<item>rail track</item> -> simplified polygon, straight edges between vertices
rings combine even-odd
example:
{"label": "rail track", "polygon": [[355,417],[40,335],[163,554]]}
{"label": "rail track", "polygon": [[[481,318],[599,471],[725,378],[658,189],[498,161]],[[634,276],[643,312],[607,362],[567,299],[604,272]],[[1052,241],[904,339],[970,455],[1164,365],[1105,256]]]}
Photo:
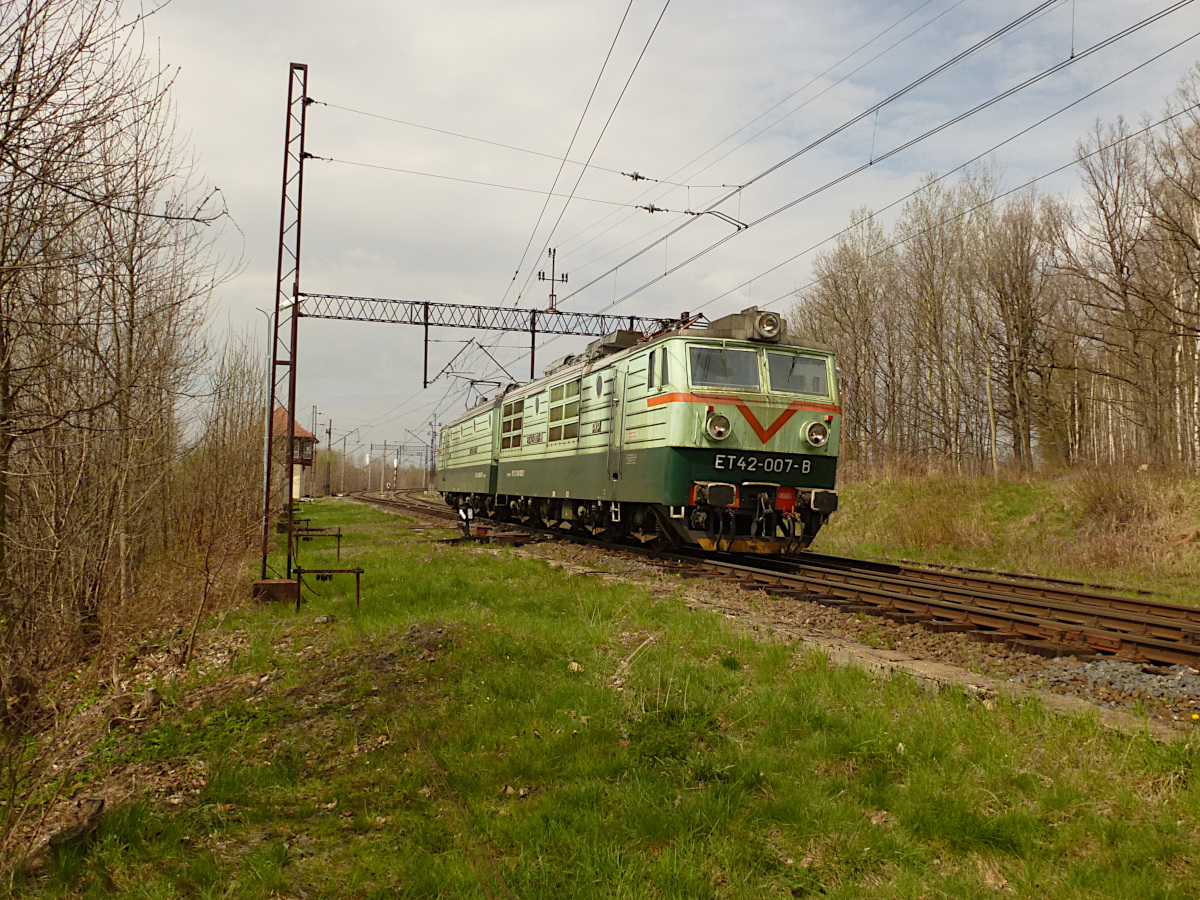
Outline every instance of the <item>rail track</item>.
{"label": "rail track", "polygon": [[[505,531],[523,531],[636,553],[676,567],[688,575],[722,581],[855,612],[861,612],[920,625],[936,632],[961,632],[974,639],[1004,643],[1035,654],[1116,657],[1135,662],[1200,667],[1200,608],[1103,593],[1092,586],[1058,580],[1041,580],[1022,575],[1002,575],[870,562],[805,552],[796,558],[711,555],[674,549],[666,551],[605,543],[548,529],[504,523]],[[390,498],[359,498],[375,503],[404,508],[428,517],[459,523],[456,514],[439,501],[418,497],[415,492]]]}

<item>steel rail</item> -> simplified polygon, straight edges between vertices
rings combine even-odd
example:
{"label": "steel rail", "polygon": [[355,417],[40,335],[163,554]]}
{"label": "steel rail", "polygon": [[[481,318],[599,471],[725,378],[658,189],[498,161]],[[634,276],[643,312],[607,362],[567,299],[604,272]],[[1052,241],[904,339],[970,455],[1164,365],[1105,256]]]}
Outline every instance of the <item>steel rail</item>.
{"label": "steel rail", "polygon": [[[981,572],[953,571],[942,571],[915,566],[860,560],[812,553],[805,551],[794,562],[824,569],[837,569],[911,578],[932,584],[951,584],[966,587],[978,586],[984,589],[1002,588],[1006,593],[1019,593],[1048,599],[1083,600],[1092,605],[1136,612],[1144,611],[1147,602],[1153,603],[1156,614],[1200,623],[1200,608],[1156,601],[1148,601],[1097,592],[1095,585],[1056,579],[1039,579],[1035,576],[996,573],[990,576]],[[1069,585],[1093,589],[1089,590],[1071,589]],[[1115,587],[1104,586],[1110,590],[1121,590]]]}
{"label": "steel rail", "polygon": [[[991,609],[1005,609],[1043,615],[1049,612],[1062,618],[1056,620],[1075,625],[1097,625],[1131,634],[1142,634],[1174,640],[1195,639],[1200,641],[1200,609],[1169,606],[1148,601],[1131,600],[1119,606],[1091,602],[1093,595],[1050,591],[1048,596],[1028,592],[999,581],[986,581],[975,587],[959,585],[953,582],[937,583],[904,573],[897,575],[834,567],[812,566],[804,562],[772,567],[772,562],[762,563],[755,559],[746,563],[759,570],[771,567],[782,574],[813,573],[818,582],[869,588],[877,584],[886,585],[907,596],[938,596],[944,599],[965,598]],[[1171,614],[1163,614],[1160,607],[1169,609]],[[1175,615],[1179,610],[1190,615]],[[1105,601],[1118,598],[1100,597]]]}
{"label": "steel rail", "polygon": [[[702,574],[723,575],[736,582],[766,589],[781,588],[818,602],[832,600],[834,605],[865,604],[865,611],[904,616],[908,620],[959,624],[987,639],[1043,641],[1070,648],[1146,662],[1200,666],[1200,608],[1066,590],[1055,584],[1044,587],[973,575],[965,585],[957,573],[943,579],[940,572],[805,553],[802,559],[748,558],[716,558],[689,551],[663,551],[581,537],[556,530],[516,524],[522,528],[599,547],[687,563]],[[389,505],[415,507],[425,514],[456,521],[456,516],[439,502],[408,497],[403,500],[382,500]]]}
{"label": "steel rail", "polygon": [[1165,637],[1147,630],[1131,630],[1131,623],[1124,617],[1105,622],[1108,610],[1087,610],[1073,618],[1052,606],[1042,606],[1027,599],[1010,600],[1000,595],[977,594],[961,589],[932,590],[924,595],[913,590],[913,585],[897,585],[883,578],[873,583],[868,577],[830,578],[828,572],[817,571],[784,573],[723,561],[703,564],[709,570],[737,573],[747,580],[769,587],[773,585],[803,587],[810,593],[822,593],[843,601],[858,601],[878,608],[882,612],[890,611],[962,623],[1006,634],[1150,662],[1196,666],[1200,661],[1200,629],[1176,632]]}

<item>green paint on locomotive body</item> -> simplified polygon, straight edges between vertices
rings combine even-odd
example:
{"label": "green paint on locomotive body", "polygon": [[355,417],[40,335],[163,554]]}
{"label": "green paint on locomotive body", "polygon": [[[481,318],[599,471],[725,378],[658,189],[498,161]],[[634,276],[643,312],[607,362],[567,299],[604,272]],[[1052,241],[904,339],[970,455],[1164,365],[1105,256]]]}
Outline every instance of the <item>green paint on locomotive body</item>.
{"label": "green paint on locomotive body", "polygon": [[497,475],[497,452],[499,444],[494,423],[498,402],[493,400],[479,405],[442,430],[437,471],[437,489],[441,492],[495,494]]}
{"label": "green paint on locomotive body", "polygon": [[[826,349],[801,345],[707,338],[684,330],[606,357],[563,368],[472,410],[443,430],[438,477],[439,491],[533,497],[687,505],[693,481],[762,482],[825,489],[834,488],[841,417],[832,356]],[[740,358],[752,376],[757,365],[758,390],[706,384],[702,371],[692,369],[698,354],[747,353]],[[769,353],[799,356],[810,371],[822,373],[818,391],[808,394],[771,390]],[[704,430],[709,411],[727,416],[731,428],[724,440],[714,440]],[[804,427],[815,420],[827,424],[830,440],[817,448],[805,441]],[[486,445],[491,458],[480,458]]]}

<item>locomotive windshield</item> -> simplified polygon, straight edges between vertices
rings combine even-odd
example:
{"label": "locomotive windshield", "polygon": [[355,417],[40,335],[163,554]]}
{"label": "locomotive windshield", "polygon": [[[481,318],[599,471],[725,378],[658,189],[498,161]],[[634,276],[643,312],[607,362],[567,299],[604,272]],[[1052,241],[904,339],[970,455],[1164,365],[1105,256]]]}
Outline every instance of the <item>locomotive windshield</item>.
{"label": "locomotive windshield", "polygon": [[689,346],[691,381],[692,385],[759,390],[760,384],[758,352],[751,350],[733,350],[720,347]]}
{"label": "locomotive windshield", "polygon": [[778,352],[768,352],[768,364],[771,389],[775,391],[829,396],[829,389],[827,363],[825,359]]}

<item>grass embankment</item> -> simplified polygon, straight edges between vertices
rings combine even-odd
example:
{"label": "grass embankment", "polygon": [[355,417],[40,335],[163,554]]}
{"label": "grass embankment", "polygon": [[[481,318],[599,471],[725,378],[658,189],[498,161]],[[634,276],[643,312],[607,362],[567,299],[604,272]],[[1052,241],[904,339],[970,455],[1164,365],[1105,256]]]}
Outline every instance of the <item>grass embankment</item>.
{"label": "grass embankment", "polygon": [[1036,478],[906,477],[871,477],[840,485],[841,507],[818,537],[814,551],[895,561],[905,560],[1005,570],[1154,590],[1162,600],[1200,605],[1200,481],[1172,478],[1147,472],[1078,472]]}
{"label": "grass embankment", "polygon": [[[1200,894],[1199,754],[1189,741],[1169,745],[1105,733],[1093,721],[1054,719],[1035,704],[983,703],[955,693],[927,695],[905,679],[881,680],[752,636],[713,614],[688,610],[675,587],[663,591],[581,577],[505,550],[492,554],[432,543],[384,513],[330,502],[312,507],[314,523],[347,526],[343,562],[367,567],[363,606],[354,610],[352,584],[326,585],[298,616],[278,605],[227,618],[205,640],[245,634],[249,643],[227,672],[166,687],[168,706],[140,735],[114,730],[93,759],[91,778],[129,764],[201,774],[179,803],[135,801],[105,814],[97,832],[57,851],[16,892],[37,897],[656,897],[996,897],[1194,897]],[[304,544],[307,565],[326,556]]]}

